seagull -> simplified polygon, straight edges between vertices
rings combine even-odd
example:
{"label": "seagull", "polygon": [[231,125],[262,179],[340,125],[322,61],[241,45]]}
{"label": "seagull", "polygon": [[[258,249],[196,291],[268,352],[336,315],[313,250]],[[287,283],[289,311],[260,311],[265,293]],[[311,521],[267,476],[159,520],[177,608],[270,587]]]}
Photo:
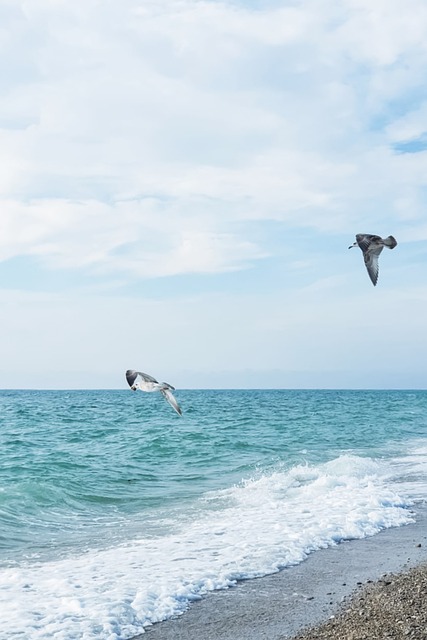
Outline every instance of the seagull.
{"label": "seagull", "polygon": [[171,385],[165,382],[160,383],[154,378],[148,374],[133,370],[126,370],[126,379],[130,387],[134,391],[139,390],[147,392],[151,392],[160,391],[165,399],[181,417],[182,411],[171,391],[176,389]]}
{"label": "seagull", "polygon": [[350,245],[349,249],[356,246],[359,246],[363,253],[365,265],[367,269],[370,278],[374,286],[377,284],[379,271],[378,260],[380,254],[385,246],[392,249],[397,245],[396,239],[390,235],[384,239],[377,235],[367,234],[356,234],[356,242]]}

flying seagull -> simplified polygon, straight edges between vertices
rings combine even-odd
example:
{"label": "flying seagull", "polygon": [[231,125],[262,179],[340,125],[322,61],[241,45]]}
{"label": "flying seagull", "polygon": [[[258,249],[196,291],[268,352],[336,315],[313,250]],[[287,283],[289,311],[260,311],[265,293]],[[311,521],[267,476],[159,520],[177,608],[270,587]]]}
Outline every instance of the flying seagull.
{"label": "flying seagull", "polygon": [[396,239],[390,235],[384,239],[377,235],[367,234],[356,234],[356,242],[350,245],[349,249],[356,246],[359,246],[363,253],[364,261],[370,278],[374,286],[377,284],[379,271],[378,260],[380,254],[385,246],[392,249],[397,245]]}
{"label": "flying seagull", "polygon": [[130,387],[134,391],[139,390],[147,392],[151,392],[160,391],[165,399],[179,415],[182,415],[182,411],[171,391],[176,389],[171,385],[165,382],[159,383],[156,379],[149,375],[135,370],[126,370],[126,379]]}

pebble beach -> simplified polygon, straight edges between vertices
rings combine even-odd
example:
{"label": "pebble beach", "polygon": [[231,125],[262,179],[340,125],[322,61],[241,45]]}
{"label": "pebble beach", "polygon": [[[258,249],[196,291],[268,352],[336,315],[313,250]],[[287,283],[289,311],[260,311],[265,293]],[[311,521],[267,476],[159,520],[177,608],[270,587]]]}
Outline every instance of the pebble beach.
{"label": "pebble beach", "polygon": [[348,602],[344,603],[342,611],[324,624],[313,628],[297,635],[294,640],[372,640],[376,639],[389,640],[427,640],[427,563],[400,574],[388,574],[381,578],[378,582],[367,585],[362,591]]}

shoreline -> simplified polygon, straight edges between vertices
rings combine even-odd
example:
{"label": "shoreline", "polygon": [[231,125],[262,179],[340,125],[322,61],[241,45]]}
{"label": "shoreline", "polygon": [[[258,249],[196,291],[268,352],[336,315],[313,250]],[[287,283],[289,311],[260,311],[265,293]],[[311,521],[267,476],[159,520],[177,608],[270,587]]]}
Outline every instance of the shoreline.
{"label": "shoreline", "polygon": [[427,562],[427,503],[421,503],[413,506],[416,522],[401,527],[386,529],[371,537],[343,542],[337,545],[311,553],[306,560],[298,565],[286,568],[272,575],[240,582],[234,588],[208,593],[201,600],[190,604],[188,610],[180,616],[146,627],[144,633],[135,636],[130,640],[199,640],[205,638],[212,640],[284,640],[293,638],[298,634],[299,639],[315,637],[308,629],[326,622],[333,616],[338,616],[344,603],[350,607],[350,596],[356,597],[362,588],[378,581],[388,573],[399,574]]}

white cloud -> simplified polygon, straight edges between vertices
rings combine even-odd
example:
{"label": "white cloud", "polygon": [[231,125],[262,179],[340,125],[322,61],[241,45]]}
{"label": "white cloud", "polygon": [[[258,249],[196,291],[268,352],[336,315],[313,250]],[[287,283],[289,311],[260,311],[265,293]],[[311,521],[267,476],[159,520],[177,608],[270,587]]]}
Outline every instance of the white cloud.
{"label": "white cloud", "polygon": [[[403,204],[418,201],[417,191],[426,185],[423,158],[399,158],[386,146],[399,135],[418,130],[426,105],[418,106],[420,116],[400,116],[383,131],[372,128],[370,120],[390,111],[390,101],[404,101],[408,87],[419,90],[424,84],[427,49],[427,10],[420,0],[411,0],[403,13],[397,1],[300,2],[257,11],[224,2],[167,1],[110,3],[33,0],[6,4],[5,27],[0,44],[3,59],[12,60],[0,108],[0,189],[6,208],[29,224],[30,230],[2,254],[7,257],[22,250],[32,237],[34,253],[48,257],[51,266],[97,265],[134,265],[136,275],[162,275],[162,269],[145,269],[124,251],[132,228],[134,242],[145,236],[153,248],[148,259],[171,265],[165,273],[233,269],[270,252],[267,246],[256,246],[253,236],[234,241],[233,225],[244,220],[278,220],[327,232],[348,232],[365,217],[372,221],[371,203],[396,220],[408,218]],[[190,237],[202,237],[208,248],[203,260],[188,249]],[[138,218],[133,206],[122,204],[126,200],[138,202]],[[148,252],[143,240],[139,252]],[[30,231],[35,219],[40,228]],[[121,247],[120,257],[111,257]],[[53,209],[58,220],[51,219]]]}
{"label": "white cloud", "polygon": [[427,103],[423,103],[420,107],[410,111],[403,116],[395,120],[387,129],[391,142],[404,142],[416,139],[427,133]]}
{"label": "white cloud", "polygon": [[427,52],[426,36],[427,22],[427,6],[420,0],[409,0],[405,5],[404,12],[400,0],[347,0],[344,4],[341,14],[344,18],[342,26],[337,29],[337,33],[343,48],[356,60],[380,67],[392,65],[401,58],[415,53],[426,56]]}
{"label": "white cloud", "polygon": [[17,255],[28,255],[39,256],[48,266],[79,269],[87,267],[106,273],[116,273],[122,271],[142,277],[159,277],[184,273],[208,273],[226,271],[245,267],[250,261],[264,256],[253,243],[238,238],[231,234],[220,233],[206,228],[207,222],[193,221],[190,231],[182,227],[183,215],[169,216],[166,222],[161,201],[153,199],[139,201],[121,202],[110,205],[96,201],[76,202],[49,200],[32,202],[21,205],[15,201],[5,202],[5,209],[0,222],[0,258],[4,260]]}

